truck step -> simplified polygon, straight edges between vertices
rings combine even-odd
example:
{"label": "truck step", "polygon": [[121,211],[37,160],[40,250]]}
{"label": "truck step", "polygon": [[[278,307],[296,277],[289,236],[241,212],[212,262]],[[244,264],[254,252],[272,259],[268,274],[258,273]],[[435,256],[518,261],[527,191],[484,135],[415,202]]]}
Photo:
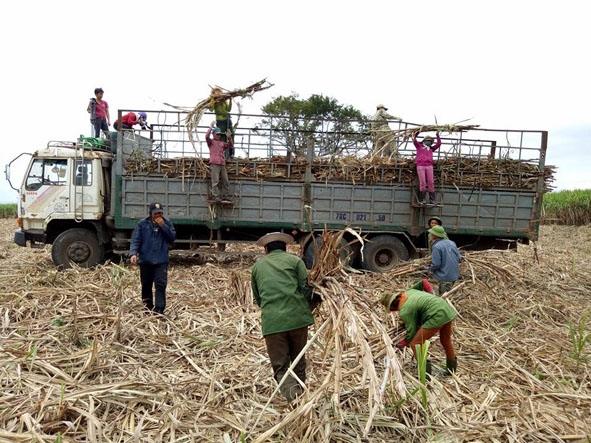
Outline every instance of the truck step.
{"label": "truck step", "polygon": [[217,204],[222,205],[234,205],[234,202],[230,200],[226,199],[219,200],[211,199],[209,201],[208,199],[208,204],[211,205]]}

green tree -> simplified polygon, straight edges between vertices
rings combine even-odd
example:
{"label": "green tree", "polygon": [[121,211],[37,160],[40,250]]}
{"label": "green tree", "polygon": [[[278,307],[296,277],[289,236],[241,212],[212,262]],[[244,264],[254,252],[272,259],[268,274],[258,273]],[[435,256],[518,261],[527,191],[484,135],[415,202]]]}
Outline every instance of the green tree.
{"label": "green tree", "polygon": [[259,129],[269,130],[271,139],[291,152],[298,154],[304,154],[308,141],[314,142],[315,154],[321,156],[355,152],[362,149],[367,149],[369,118],[353,107],[340,104],[336,99],[315,94],[306,99],[301,99],[295,92],[290,96],[279,96],[261,108],[265,116]]}

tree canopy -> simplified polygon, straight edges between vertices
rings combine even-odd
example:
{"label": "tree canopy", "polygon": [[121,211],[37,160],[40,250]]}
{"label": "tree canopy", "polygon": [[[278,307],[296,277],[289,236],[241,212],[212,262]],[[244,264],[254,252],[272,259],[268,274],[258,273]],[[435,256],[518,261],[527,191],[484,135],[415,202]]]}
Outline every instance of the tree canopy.
{"label": "tree canopy", "polygon": [[281,96],[274,99],[262,107],[262,111],[266,117],[260,127],[270,128],[272,140],[285,147],[290,152],[304,154],[308,142],[313,142],[316,155],[329,155],[345,153],[367,148],[368,138],[367,134],[369,117],[365,116],[353,106],[340,104],[336,99],[322,95],[314,94],[307,99],[302,99],[295,93],[289,96]]}

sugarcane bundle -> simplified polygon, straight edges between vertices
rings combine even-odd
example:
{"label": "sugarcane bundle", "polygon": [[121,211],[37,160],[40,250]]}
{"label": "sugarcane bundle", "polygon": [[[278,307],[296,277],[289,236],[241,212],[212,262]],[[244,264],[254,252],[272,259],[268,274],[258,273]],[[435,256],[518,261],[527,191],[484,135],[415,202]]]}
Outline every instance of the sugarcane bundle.
{"label": "sugarcane bundle", "polygon": [[188,132],[189,140],[193,143],[198,139],[197,135],[198,125],[206,110],[212,110],[216,102],[222,102],[237,97],[245,98],[250,97],[255,93],[269,88],[273,86],[273,84],[269,83],[265,78],[255,83],[244,88],[237,89],[230,91],[225,91],[221,88],[217,87],[221,90],[221,94],[214,97],[213,94],[198,102],[193,109],[189,111],[185,119],[185,125]]}

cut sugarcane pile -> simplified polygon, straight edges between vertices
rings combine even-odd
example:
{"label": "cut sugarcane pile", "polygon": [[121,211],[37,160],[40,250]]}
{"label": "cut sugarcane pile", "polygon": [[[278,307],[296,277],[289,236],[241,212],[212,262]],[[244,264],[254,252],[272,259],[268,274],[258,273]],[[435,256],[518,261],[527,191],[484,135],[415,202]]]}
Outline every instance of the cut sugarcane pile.
{"label": "cut sugarcane pile", "polygon": [[[316,335],[308,351],[308,388],[300,402],[289,406],[275,391],[275,385],[260,330],[260,309],[251,301],[250,268],[259,247],[229,247],[230,256],[214,257],[199,265],[174,258],[169,273],[167,318],[148,316],[141,312],[139,269],[110,264],[91,270],[55,271],[48,249],[24,249],[13,244],[10,234],[15,221],[4,219],[1,239],[0,296],[1,351],[0,441],[72,442],[77,441],[250,441],[346,442],[421,441],[586,441],[591,434],[591,390],[590,343],[585,343],[577,354],[571,339],[591,330],[590,322],[581,328],[591,296],[588,256],[591,251],[591,227],[542,226],[538,247],[520,245],[517,253],[494,251],[468,253],[461,266],[462,277],[448,298],[458,312],[453,338],[459,361],[457,374],[451,378],[435,377],[427,386],[427,405],[423,406],[415,366],[407,349],[402,353],[390,347],[404,334],[396,315],[386,314],[377,301],[382,292],[402,290],[421,278],[420,262],[411,262],[386,275],[345,272],[328,253],[319,267],[310,272],[313,282],[322,292],[325,302],[315,311],[316,323],[309,334]],[[437,340],[431,341],[430,358],[437,364],[445,358]]]}

